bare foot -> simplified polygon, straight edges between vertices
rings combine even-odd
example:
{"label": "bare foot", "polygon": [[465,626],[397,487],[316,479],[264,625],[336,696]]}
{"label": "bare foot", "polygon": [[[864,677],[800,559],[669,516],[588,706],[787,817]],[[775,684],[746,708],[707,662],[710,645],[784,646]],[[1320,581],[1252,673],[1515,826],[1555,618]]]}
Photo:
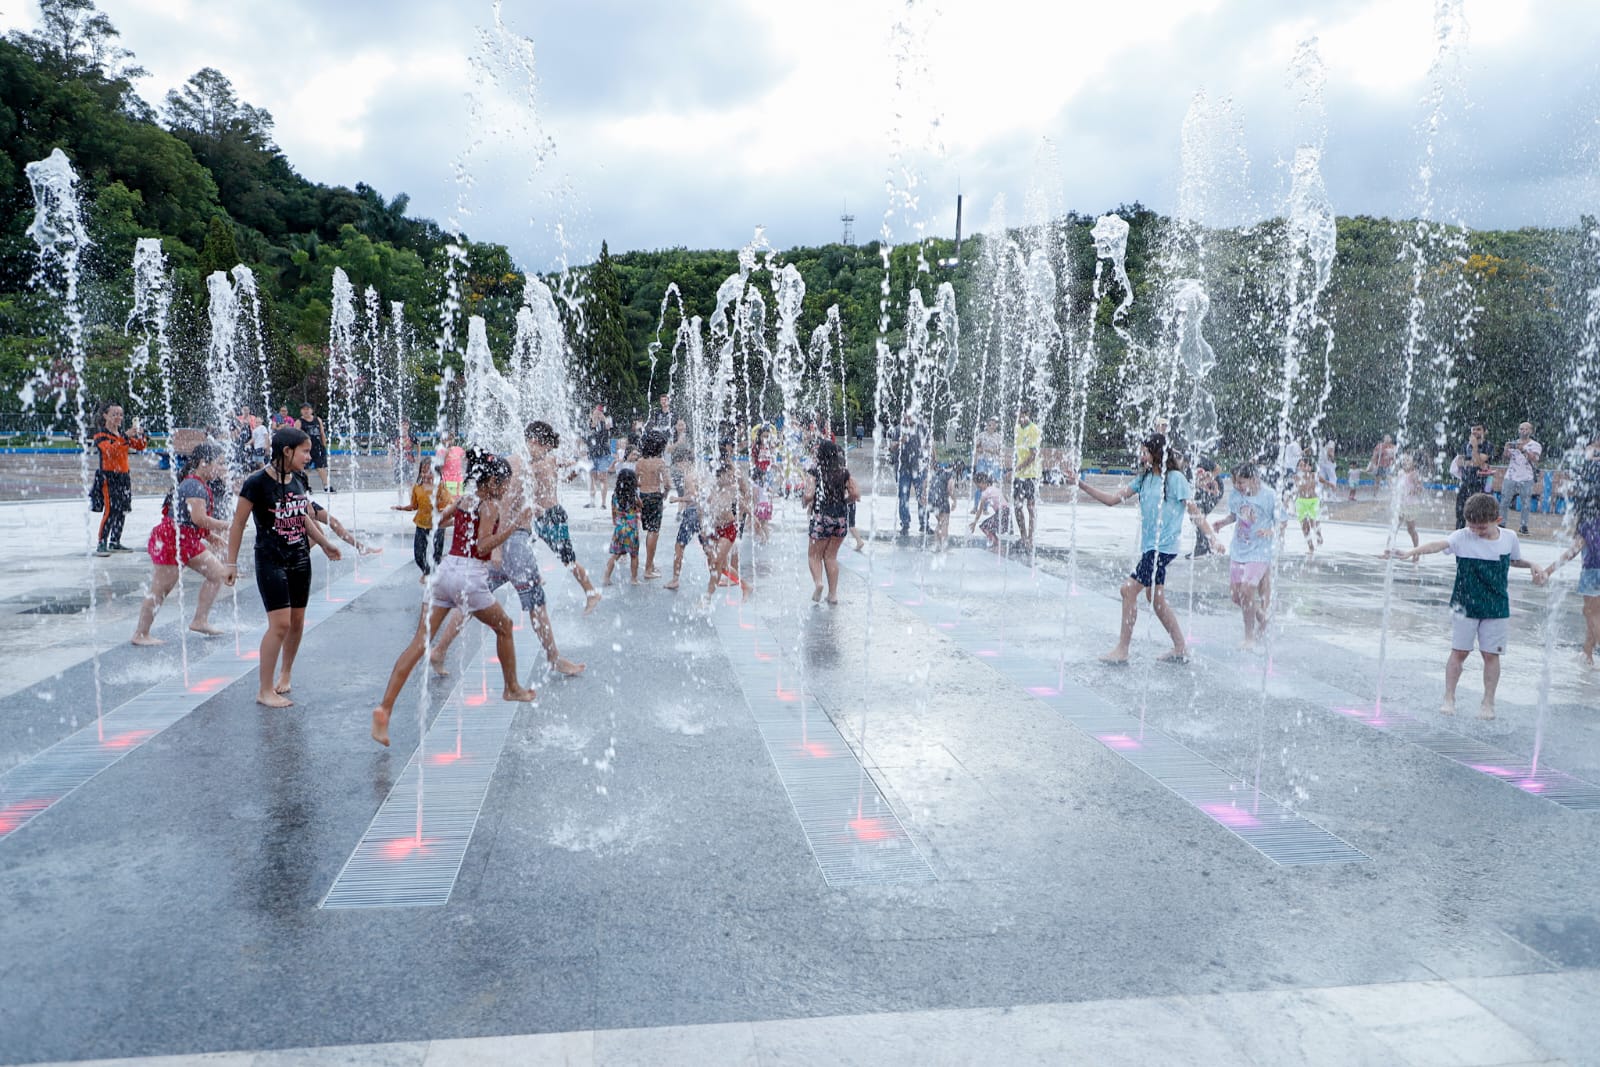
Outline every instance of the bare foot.
{"label": "bare foot", "polygon": [[587,594],[587,600],[584,612],[585,615],[592,613],[601,601],[602,596],[598,590],[591,589]]}
{"label": "bare foot", "polygon": [[276,692],[257,693],[256,702],[262,706],[276,708],[285,708],[293,706],[295,702]]}
{"label": "bare foot", "polygon": [[643,575],[643,578],[647,580],[652,580],[661,577],[661,571],[652,568],[646,570]]}
{"label": "bare foot", "polygon": [[837,606],[839,603],[837,597],[830,597],[827,599],[827,603],[832,606]]}
{"label": "bare foot", "polygon": [[1254,639],[1246,637],[1239,646],[1240,651],[1253,652],[1256,650],[1256,644]]}
{"label": "bare foot", "polygon": [[222,636],[225,632],[206,623],[191,623],[188,630],[209,637]]}
{"label": "bare foot", "polygon": [[[602,587],[610,588],[613,584],[610,578],[605,578],[602,582]],[[596,598],[591,598],[592,600]]]}
{"label": "bare foot", "polygon": [[557,673],[567,676],[578,676],[585,670],[586,665],[582,663],[575,663],[563,657],[559,657],[551,663],[551,668]]}
{"label": "bare foot", "polygon": [[814,591],[811,599],[814,603],[820,601],[825,588],[819,584],[814,587]]}
{"label": "bare foot", "polygon": [[389,710],[380,706],[372,712],[371,737],[383,746],[388,747],[390,743],[388,732],[390,714]]}
{"label": "bare foot", "polygon": [[520,686],[504,689],[503,700],[510,702],[534,702],[536,698],[536,693],[534,689]]}
{"label": "bare foot", "polygon": [[156,646],[164,644],[163,640],[155,638],[147,634],[141,635],[136,633],[131,639],[131,643],[137,646]]}
{"label": "bare foot", "polygon": [[1189,658],[1186,649],[1176,649],[1176,648],[1156,658],[1157,662],[1169,664],[1185,664],[1189,662]]}
{"label": "bare foot", "polygon": [[746,583],[741,585],[742,591],[742,601],[748,601],[754,593],[754,587]]}
{"label": "bare foot", "polygon": [[1121,666],[1127,666],[1129,659],[1127,650],[1118,648],[1099,657],[1099,662],[1106,665]]}
{"label": "bare foot", "polygon": [[667,590],[677,590],[679,587],[679,581],[677,577],[675,577],[668,582],[664,584],[663,588]]}
{"label": "bare foot", "polygon": [[857,543],[853,546],[853,550],[859,553],[863,551],[865,542],[863,541],[857,541]]}
{"label": "bare foot", "polygon": [[1495,707],[1493,701],[1489,700],[1484,700],[1480,706],[1480,710],[1478,716],[1479,720],[1493,720],[1495,717]]}
{"label": "bare foot", "polygon": [[274,691],[279,694],[286,694],[292,691],[292,682],[289,674],[285,673],[279,675],[274,687]]}
{"label": "bare foot", "polygon": [[1440,712],[1442,715],[1453,716],[1456,712],[1454,696],[1452,695],[1444,698],[1440,707]]}

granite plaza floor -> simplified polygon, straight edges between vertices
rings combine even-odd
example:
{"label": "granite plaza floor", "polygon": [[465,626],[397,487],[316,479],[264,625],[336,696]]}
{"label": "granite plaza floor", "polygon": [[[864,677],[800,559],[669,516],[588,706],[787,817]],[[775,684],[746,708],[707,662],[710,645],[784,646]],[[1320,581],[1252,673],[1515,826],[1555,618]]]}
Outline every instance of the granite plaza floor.
{"label": "granite plaza floor", "polygon": [[[1600,682],[1575,668],[1576,597],[1556,601],[1546,699],[1541,624],[1554,594],[1515,582],[1516,634],[1494,723],[1472,720],[1478,682],[1469,670],[1458,722],[1436,717],[1448,562],[1432,560],[1395,582],[1382,712],[1373,706],[1382,600],[1381,530],[1332,522],[1324,559],[1281,565],[1281,626],[1270,658],[1233,651],[1239,628],[1218,561],[1175,564],[1170,587],[1197,645],[1193,663],[1168,667],[1153,621],[1141,620],[1131,668],[1105,669],[1133,513],[1080,511],[1074,594],[1066,507],[1048,506],[1038,559],[1003,561],[966,546],[939,555],[885,539],[846,561],[841,608],[812,607],[794,519],[746,556],[759,584],[754,600],[697,610],[695,592],[620,586],[587,618],[575,584],[540,550],[562,650],[589,665],[582,679],[535,679],[540,703],[504,712],[477,628],[457,646],[451,679],[410,683],[387,751],[366,738],[367,713],[414,621],[417,587],[404,520],[369,493],[331,498],[340,515],[387,541],[384,556],[316,567],[322,609],[295,670],[296,708],[268,712],[252,703],[252,635],[179,658],[176,604],[164,609],[156,651],[122,644],[147,565],[141,555],[98,561],[98,684],[83,612],[70,610],[86,564],[71,548],[36,550],[37,532],[82,522],[73,503],[0,504],[6,556],[29,560],[5,582],[0,710],[0,1063],[162,1056],[192,1062],[957,1063],[1437,1063],[1600,1062],[1586,1021],[1600,1002]],[[599,576],[606,523],[572,499],[580,557]],[[260,623],[249,582],[238,597],[241,627]],[[524,626],[518,661],[534,669],[537,646]]]}

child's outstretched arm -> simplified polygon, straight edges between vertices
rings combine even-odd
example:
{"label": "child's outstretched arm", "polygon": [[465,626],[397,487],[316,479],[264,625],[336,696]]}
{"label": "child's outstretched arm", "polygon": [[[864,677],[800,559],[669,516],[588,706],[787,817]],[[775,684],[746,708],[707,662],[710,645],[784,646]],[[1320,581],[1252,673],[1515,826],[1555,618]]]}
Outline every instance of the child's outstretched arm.
{"label": "child's outstretched arm", "polygon": [[1395,559],[1414,560],[1423,555],[1438,553],[1445,550],[1449,543],[1445,540],[1437,540],[1420,545],[1414,549],[1399,551],[1390,550],[1385,552],[1383,558],[1387,558],[1392,555]]}

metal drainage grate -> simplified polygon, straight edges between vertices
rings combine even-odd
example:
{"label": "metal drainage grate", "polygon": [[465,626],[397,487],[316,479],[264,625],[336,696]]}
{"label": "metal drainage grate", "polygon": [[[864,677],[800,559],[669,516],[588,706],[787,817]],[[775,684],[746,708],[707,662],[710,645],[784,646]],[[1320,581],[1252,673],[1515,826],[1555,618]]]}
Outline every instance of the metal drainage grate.
{"label": "metal drainage grate", "polygon": [[485,649],[480,666],[484,681],[480,692],[468,692],[465,678],[450,695],[319,907],[330,909],[441,906],[449,901],[513,720],[521,704],[501,700],[489,682],[490,671],[498,679],[499,670],[492,643]]}
{"label": "metal drainage grate", "polygon": [[[103,771],[243,677],[256,671],[258,662],[253,647],[242,656],[229,647],[191,663],[189,685],[180,679],[159,683],[0,776],[0,842]],[[307,608],[305,626],[308,631],[336,613],[342,604],[363,594],[372,583],[372,578],[357,581],[352,574],[333,583],[324,597],[313,597]],[[254,630],[240,637],[240,647],[254,644]],[[391,571],[401,566],[398,562],[386,569]]]}
{"label": "metal drainage grate", "polygon": [[[1071,723],[1113,753],[1146,774],[1273,862],[1284,866],[1368,862],[1366,854],[1178,742],[1104,700],[1092,690],[1066,678],[1061,668],[984,632],[949,605],[929,599],[924,588],[891,581],[878,583],[881,590],[957,645],[1015,683],[1034,698],[1056,709]],[[853,561],[848,564],[865,576],[865,570]]]}
{"label": "metal drainage grate", "polygon": [[730,665],[808,843],[829,887],[926,882],[935,878],[928,863],[831,719],[817,706],[797,673],[788,665],[766,624],[735,597],[723,596],[713,610],[713,618]]}

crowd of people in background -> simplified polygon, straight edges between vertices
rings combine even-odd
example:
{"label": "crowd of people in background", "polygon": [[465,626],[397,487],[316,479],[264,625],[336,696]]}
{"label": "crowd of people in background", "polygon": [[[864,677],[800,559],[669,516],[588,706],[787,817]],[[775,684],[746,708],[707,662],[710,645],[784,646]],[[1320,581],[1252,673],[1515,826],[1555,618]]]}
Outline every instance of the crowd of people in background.
{"label": "crowd of people in background", "polygon": [[[997,415],[981,420],[964,459],[941,459],[931,429],[909,412],[884,432],[874,462],[893,479],[899,535],[945,552],[958,499],[970,499],[968,530],[996,553],[1036,551],[1041,486],[1048,480],[1107,507],[1137,501],[1140,551],[1119,592],[1122,610],[1118,639],[1102,662],[1127,664],[1140,601],[1146,601],[1172,642],[1160,660],[1184,663],[1190,652],[1165,590],[1168,568],[1176,557],[1226,556],[1231,597],[1242,615],[1245,649],[1258,647],[1271,617],[1273,571],[1289,524],[1298,524],[1309,560],[1324,546],[1326,508],[1354,502],[1366,487],[1388,506],[1390,557],[1406,562],[1440,551],[1456,557],[1452,638],[1442,710],[1453,714],[1457,681],[1472,650],[1484,658],[1481,715],[1491,717],[1509,619],[1508,570],[1521,566],[1540,584],[1560,565],[1581,555],[1585,663],[1592,667],[1600,632],[1600,432],[1580,447],[1557,483],[1529,421],[1497,447],[1482,424],[1472,424],[1453,453],[1455,533],[1423,544],[1418,531],[1431,491],[1422,474],[1435,460],[1385,434],[1341,482],[1336,444],[1288,439],[1275,454],[1222,466],[1211,456],[1187,457],[1160,422],[1141,438],[1131,479],[1108,488],[1062,461],[1049,467],[1034,409],[1022,402],[1007,436]],[[480,619],[506,644],[512,623],[492,597],[496,586],[511,583],[554,672],[571,676],[585,669],[559,653],[534,553],[535,543],[547,545],[584,592],[586,612],[603,597],[579,562],[557,490],[563,480],[587,479],[586,508],[608,508],[610,534],[600,584],[662,582],[663,590],[680,589],[688,546],[698,544],[706,563],[706,603],[724,586],[753,594],[752,571],[740,563],[741,542],[766,543],[775,497],[797,499],[805,516],[813,602],[839,603],[839,552],[847,538],[864,547],[855,512],[863,494],[827,417],[740,425],[724,419],[698,443],[668,394],[621,431],[601,404],[590,409],[581,441],[564,443],[549,422],[531,422],[515,455],[497,456],[464,446],[444,431],[428,457],[404,420],[387,443],[389,469],[414,524],[413,558],[428,591],[416,634],[396,662],[387,693],[373,714],[373,738],[384,744],[394,698],[425,652],[442,673],[443,653],[468,616]],[[202,578],[190,631],[213,636],[208,614],[220,588],[234,583],[244,529],[255,524],[255,578],[269,623],[261,645],[259,703],[286,707],[310,583],[310,546],[337,560],[335,538],[372,552],[312,498],[311,472],[329,493],[327,428],[308,403],[295,419],[283,405],[265,421],[242,407],[227,438],[212,430],[188,444],[147,545],[153,573],[132,641],[151,645],[154,618],[185,567]],[[91,506],[100,515],[96,555],[128,551],[121,538],[132,500],[128,457],[151,444],[137,424],[124,429],[122,408],[108,404],[96,426]],[[1575,509],[1575,541],[1556,564],[1541,570],[1521,557],[1530,515],[1556,495]],[[501,652],[507,700],[533,699],[517,681],[513,648]],[[661,550],[662,529],[673,530],[670,577]],[[1195,531],[1184,552],[1184,518]],[[1393,545],[1402,528],[1411,547]],[[970,498],[957,492],[970,475]]]}

